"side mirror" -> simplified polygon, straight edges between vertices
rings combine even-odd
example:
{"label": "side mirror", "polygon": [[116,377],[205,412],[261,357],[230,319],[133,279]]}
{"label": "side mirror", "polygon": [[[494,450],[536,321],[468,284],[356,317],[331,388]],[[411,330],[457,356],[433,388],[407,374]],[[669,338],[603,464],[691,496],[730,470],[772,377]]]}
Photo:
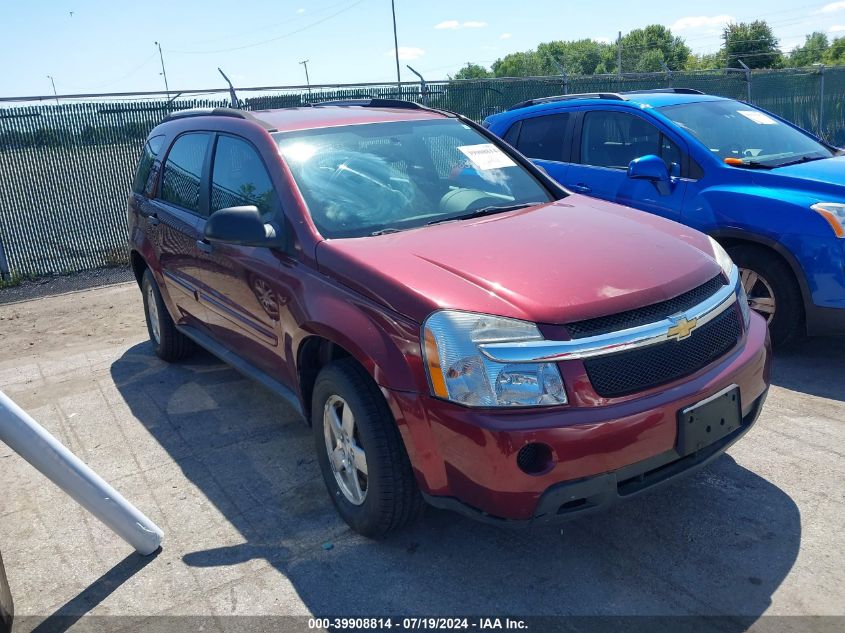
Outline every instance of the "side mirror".
{"label": "side mirror", "polygon": [[664,161],[656,155],[646,155],[631,161],[628,168],[627,175],[629,178],[637,180],[647,180],[653,183],[661,195],[668,195],[671,191],[670,185],[671,181],[668,169]]}
{"label": "side mirror", "polygon": [[272,247],[279,247],[283,245],[282,240],[273,225],[264,223],[256,206],[244,206],[223,208],[213,213],[206,222],[204,236],[208,241],[247,246]]}

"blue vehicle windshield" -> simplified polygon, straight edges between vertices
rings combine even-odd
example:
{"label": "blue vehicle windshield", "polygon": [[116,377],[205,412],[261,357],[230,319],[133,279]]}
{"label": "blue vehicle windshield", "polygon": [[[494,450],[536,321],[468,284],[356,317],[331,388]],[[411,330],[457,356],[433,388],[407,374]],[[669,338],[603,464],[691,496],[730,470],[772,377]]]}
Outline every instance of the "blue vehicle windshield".
{"label": "blue vehicle windshield", "polygon": [[659,112],[675,123],[678,127],[690,133],[721,159],[735,159],[747,165],[774,168],[798,162],[828,158],[835,155],[835,151],[815,140],[812,136],[789,125],[748,104],[730,100],[699,102],[660,107]]}

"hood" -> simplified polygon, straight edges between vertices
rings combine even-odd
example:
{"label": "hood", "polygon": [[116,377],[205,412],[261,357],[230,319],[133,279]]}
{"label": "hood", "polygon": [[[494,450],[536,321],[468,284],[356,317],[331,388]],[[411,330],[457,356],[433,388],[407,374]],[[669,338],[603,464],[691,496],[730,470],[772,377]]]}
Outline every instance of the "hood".
{"label": "hood", "polygon": [[437,308],[451,308],[522,319],[539,323],[559,324],[628,310],[672,298],[716,276],[721,270],[712,257],[707,238],[693,229],[643,212],[573,194],[562,201],[473,220],[455,221],[382,236],[324,241],[317,248],[317,262],[322,272],[419,323]]}
{"label": "hood", "polygon": [[824,193],[836,195],[840,198],[845,197],[845,156],[838,156],[830,158],[776,168],[769,171],[754,171],[753,180],[754,184],[770,187],[784,187],[794,189],[801,189],[810,192]]}

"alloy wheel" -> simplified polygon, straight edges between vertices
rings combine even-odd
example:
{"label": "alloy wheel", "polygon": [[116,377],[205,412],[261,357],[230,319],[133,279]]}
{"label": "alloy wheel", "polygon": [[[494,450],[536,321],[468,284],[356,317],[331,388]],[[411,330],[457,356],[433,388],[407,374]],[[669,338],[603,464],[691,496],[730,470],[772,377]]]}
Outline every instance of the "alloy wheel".
{"label": "alloy wheel", "polygon": [[767,323],[771,323],[776,313],[776,300],[771,284],[762,276],[758,273],[750,269],[740,269],[740,276],[742,285],[748,297],[749,307],[757,312],[766,319]]}
{"label": "alloy wheel", "polygon": [[150,326],[151,333],[155,343],[157,344],[160,342],[161,330],[157,301],[155,290],[151,284],[147,284],[146,295],[147,293],[147,310]]}
{"label": "alloy wheel", "polygon": [[331,469],[341,492],[348,501],[355,505],[363,505],[368,489],[368,472],[365,451],[360,447],[357,427],[353,412],[344,399],[336,394],[328,398],[324,408],[323,422],[325,443]]}

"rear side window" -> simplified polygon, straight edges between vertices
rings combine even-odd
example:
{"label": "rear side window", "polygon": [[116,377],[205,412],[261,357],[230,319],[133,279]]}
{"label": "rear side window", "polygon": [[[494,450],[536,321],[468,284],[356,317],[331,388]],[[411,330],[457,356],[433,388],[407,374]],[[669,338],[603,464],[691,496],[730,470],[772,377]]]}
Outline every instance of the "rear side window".
{"label": "rear side window", "polygon": [[525,119],[522,120],[516,147],[529,158],[556,161],[562,161],[564,156],[564,140],[569,119],[569,113],[561,113]]}
{"label": "rear side window", "polygon": [[262,160],[252,145],[245,141],[234,137],[222,135],[217,139],[213,168],[211,198],[211,212],[228,207],[253,205],[257,207],[265,221],[269,221],[280,208],[278,197]]}
{"label": "rear side window", "polygon": [[517,146],[520,131],[522,122],[517,120],[508,130],[503,138],[506,142],[515,147]]}
{"label": "rear side window", "polygon": [[164,139],[164,135],[158,135],[148,139],[142,150],[132,187],[133,192],[145,195],[149,195],[152,189],[152,183],[154,180],[154,171],[153,167],[161,150]]}
{"label": "rear side window", "polygon": [[[640,117],[620,112],[604,111],[586,112],[581,141],[581,164],[618,169],[626,169],[632,160],[647,155],[657,155],[664,159],[670,172],[680,169],[682,158],[680,149],[673,141],[661,133],[659,129]],[[678,166],[673,169],[672,164]]]}
{"label": "rear side window", "polygon": [[159,199],[199,214],[200,183],[203,167],[210,137],[209,133],[188,133],[177,138],[169,152],[163,170]]}

